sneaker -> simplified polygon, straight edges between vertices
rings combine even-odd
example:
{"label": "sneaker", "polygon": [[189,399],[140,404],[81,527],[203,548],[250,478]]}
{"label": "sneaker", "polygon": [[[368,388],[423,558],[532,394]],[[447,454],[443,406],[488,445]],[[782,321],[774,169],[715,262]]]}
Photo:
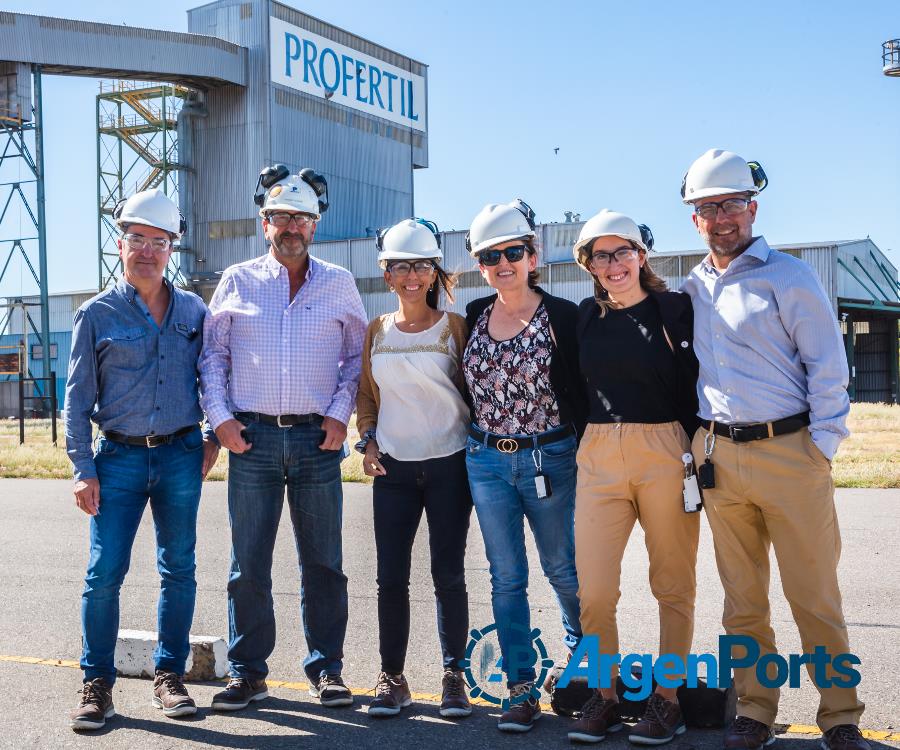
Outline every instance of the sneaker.
{"label": "sneaker", "polygon": [[461,671],[448,668],[444,670],[442,681],[442,697],[439,712],[441,716],[450,718],[465,717],[471,715],[472,707],[466,692],[466,685]]}
{"label": "sneaker", "polygon": [[182,676],[172,672],[157,670],[155,674],[152,703],[155,707],[163,710],[164,715],[170,718],[193,715],[198,711],[194,701],[189,695],[182,681]]}
{"label": "sneaker", "polygon": [[70,713],[70,725],[73,730],[95,730],[104,727],[106,720],[115,715],[112,697],[112,687],[102,678],[97,678],[91,681],[84,682],[80,691],[81,697],[79,707]]}
{"label": "sneaker", "polygon": [[856,725],[848,724],[844,724],[835,726],[823,733],[822,739],[820,743],[822,750],[871,750],[871,746],[867,740],[862,736],[860,731]]}
{"label": "sneaker", "polygon": [[725,733],[723,744],[725,750],[758,750],[775,742],[775,736],[772,728],[761,722],[745,716],[737,716]]}
{"label": "sneaker", "polygon": [[569,740],[574,742],[591,743],[597,743],[605,739],[607,732],[619,732],[623,727],[619,712],[618,701],[604,698],[600,692],[596,691],[583,706],[580,718],[575,721],[568,733]]}
{"label": "sneaker", "polygon": [[380,717],[398,715],[402,708],[409,706],[412,702],[411,696],[406,678],[401,674],[391,674],[381,671],[375,690],[375,697],[368,707],[368,714]]}
{"label": "sneaker", "polygon": [[686,730],[679,703],[667,700],[657,692],[650,695],[642,718],[632,729],[628,737],[632,743],[646,745],[661,745],[669,742],[677,735],[683,734]]}
{"label": "sneaker", "polygon": [[321,674],[317,682],[310,684],[309,693],[312,697],[318,697],[322,705],[327,707],[348,706],[353,704],[353,698],[351,693],[344,683],[340,675]]}
{"label": "sneaker", "polygon": [[251,701],[260,701],[268,697],[267,685],[264,679],[254,680],[248,678],[232,677],[224,690],[214,695],[211,706],[212,710],[227,711],[236,711],[247,707]]}
{"label": "sneaker", "polygon": [[537,698],[531,695],[533,684],[529,682],[515,684],[510,687],[509,708],[501,716],[497,724],[499,731],[521,733],[530,731],[534,723],[541,715],[541,708]]}

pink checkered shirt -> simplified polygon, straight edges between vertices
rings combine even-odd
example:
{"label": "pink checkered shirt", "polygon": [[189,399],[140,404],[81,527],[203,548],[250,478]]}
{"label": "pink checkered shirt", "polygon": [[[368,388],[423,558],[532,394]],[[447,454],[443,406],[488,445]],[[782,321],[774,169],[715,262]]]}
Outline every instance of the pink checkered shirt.
{"label": "pink checkered shirt", "polygon": [[368,319],[352,275],[346,269],[311,257],[307,277],[294,299],[290,300],[288,271],[270,254],[226,268],[211,301],[204,328],[204,345],[199,364],[202,391],[201,404],[213,428],[232,418],[233,412],[248,411],[277,415],[317,413],[347,423],[354,408],[361,367],[361,350]]}

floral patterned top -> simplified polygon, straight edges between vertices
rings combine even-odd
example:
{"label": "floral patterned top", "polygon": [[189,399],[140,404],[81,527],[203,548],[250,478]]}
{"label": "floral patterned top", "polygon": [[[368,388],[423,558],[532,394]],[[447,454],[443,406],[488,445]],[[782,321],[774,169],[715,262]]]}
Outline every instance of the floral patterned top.
{"label": "floral patterned top", "polygon": [[464,374],[474,407],[475,424],[480,430],[501,435],[535,435],[561,426],[558,402],[550,381],[550,364],[553,348],[548,314],[542,302],[524,329],[513,338],[503,341],[495,341],[488,332],[488,322],[494,304],[488,306],[479,317],[464,352],[463,361]]}

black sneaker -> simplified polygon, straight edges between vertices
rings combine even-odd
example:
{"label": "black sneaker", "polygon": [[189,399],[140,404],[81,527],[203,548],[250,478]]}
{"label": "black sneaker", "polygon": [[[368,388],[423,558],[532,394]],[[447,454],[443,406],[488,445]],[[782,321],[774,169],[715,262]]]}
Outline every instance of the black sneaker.
{"label": "black sneaker", "polygon": [[380,717],[393,716],[399,714],[402,708],[411,705],[412,699],[406,679],[402,674],[391,674],[382,671],[379,676],[375,691],[375,697],[368,707],[368,714]]}
{"label": "black sneaker", "polygon": [[344,683],[340,675],[322,674],[316,683],[310,683],[309,694],[313,697],[318,697],[322,705],[328,707],[348,706],[353,704],[353,698],[351,693]]}
{"label": "black sneaker", "polygon": [[112,687],[102,678],[97,678],[91,681],[84,682],[79,692],[81,697],[79,707],[70,713],[70,727],[75,730],[96,730],[104,727],[106,720],[115,715],[112,697]]}
{"label": "black sneaker", "polygon": [[441,716],[449,718],[457,718],[469,716],[472,712],[472,707],[466,692],[466,685],[461,671],[449,668],[445,668],[442,680],[442,695],[439,712]]}
{"label": "black sneaker", "polygon": [[497,725],[500,731],[508,732],[523,733],[531,730],[535,721],[541,717],[541,708],[536,697],[531,695],[532,683],[528,682],[516,684],[510,687],[509,704],[509,709],[502,714]]}
{"label": "black sneaker", "polygon": [[251,701],[260,701],[268,697],[267,685],[264,679],[254,680],[246,678],[232,677],[224,690],[214,695],[211,706],[212,710],[227,711],[236,711],[247,707]]}

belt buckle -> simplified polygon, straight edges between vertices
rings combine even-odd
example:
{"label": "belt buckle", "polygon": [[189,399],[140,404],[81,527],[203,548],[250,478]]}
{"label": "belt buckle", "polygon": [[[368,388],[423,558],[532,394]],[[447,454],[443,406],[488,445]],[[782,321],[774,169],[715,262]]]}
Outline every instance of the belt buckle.
{"label": "belt buckle", "polygon": [[510,438],[503,438],[498,440],[496,446],[498,451],[505,454],[511,454],[519,450],[518,442],[514,439]]}
{"label": "belt buckle", "polygon": [[282,424],[281,420],[283,415],[277,415],[276,418],[276,422],[278,427],[281,428],[285,428],[290,427],[293,425],[287,424]]}
{"label": "belt buckle", "polygon": [[749,425],[728,425],[729,435],[731,439],[737,442],[747,442],[754,439],[753,434],[753,426]]}
{"label": "belt buckle", "polygon": [[144,437],[146,446],[148,449],[157,447],[163,443],[157,442],[159,436],[149,435]]}

